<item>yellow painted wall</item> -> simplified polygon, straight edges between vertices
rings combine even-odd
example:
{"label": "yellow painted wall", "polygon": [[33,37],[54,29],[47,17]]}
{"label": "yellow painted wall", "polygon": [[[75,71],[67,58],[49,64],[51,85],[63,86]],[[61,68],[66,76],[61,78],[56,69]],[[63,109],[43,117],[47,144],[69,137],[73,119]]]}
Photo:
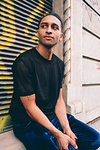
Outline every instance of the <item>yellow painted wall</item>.
{"label": "yellow painted wall", "polygon": [[41,0],[33,1],[28,1],[21,0],[23,1],[5,0],[1,0],[0,3],[0,21],[1,25],[0,48],[0,132],[2,132],[10,129],[11,125],[11,119],[9,115],[9,111],[10,103],[12,98],[13,90],[13,81],[12,74],[11,70],[13,62],[18,55],[23,52],[30,49],[38,44],[38,40],[36,36],[37,25],[40,18],[42,16],[50,12],[52,8],[52,0],[47,1]]}

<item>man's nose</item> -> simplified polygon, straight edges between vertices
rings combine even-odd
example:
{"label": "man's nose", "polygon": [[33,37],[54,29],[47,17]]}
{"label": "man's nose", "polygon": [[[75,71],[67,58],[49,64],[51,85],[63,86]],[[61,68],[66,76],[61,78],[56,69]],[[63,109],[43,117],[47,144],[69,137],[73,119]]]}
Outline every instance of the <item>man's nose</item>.
{"label": "man's nose", "polygon": [[52,33],[52,29],[51,26],[48,26],[47,31],[46,29],[46,33],[51,34]]}

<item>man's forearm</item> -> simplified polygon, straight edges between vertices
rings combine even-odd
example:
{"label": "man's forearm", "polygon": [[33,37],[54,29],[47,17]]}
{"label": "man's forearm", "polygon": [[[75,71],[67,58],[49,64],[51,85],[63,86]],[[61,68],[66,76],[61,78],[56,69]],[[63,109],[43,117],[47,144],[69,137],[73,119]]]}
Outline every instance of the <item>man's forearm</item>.
{"label": "man's forearm", "polygon": [[28,114],[32,119],[33,120],[40,124],[49,130],[55,137],[59,134],[59,130],[58,129],[53,126],[55,125],[52,125],[52,124],[42,111],[36,106],[33,106],[32,108],[33,110],[32,111],[30,110],[27,111]]}
{"label": "man's forearm", "polygon": [[60,134],[60,131],[55,127],[54,126],[49,120],[46,116],[40,109],[36,104],[35,101],[35,95],[31,95],[31,96],[20,97],[23,104],[26,110],[26,111],[28,114],[32,119],[33,120],[37,122],[49,130],[55,137],[59,135],[57,134]]}
{"label": "man's forearm", "polygon": [[62,93],[61,95],[62,91],[61,89],[60,93],[61,92],[58,99],[55,109],[55,113],[63,129],[67,128],[65,129],[67,130],[71,129],[70,128],[68,120],[66,114],[66,109],[64,101],[62,97]]}

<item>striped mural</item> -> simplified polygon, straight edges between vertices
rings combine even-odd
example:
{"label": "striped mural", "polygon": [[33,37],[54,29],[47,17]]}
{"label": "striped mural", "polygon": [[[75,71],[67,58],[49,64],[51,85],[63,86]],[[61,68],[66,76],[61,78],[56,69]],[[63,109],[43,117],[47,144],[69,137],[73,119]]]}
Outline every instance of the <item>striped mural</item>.
{"label": "striped mural", "polygon": [[21,53],[32,48],[33,47],[37,45],[38,41],[36,34],[38,22],[41,16],[42,16],[52,11],[52,0],[4,0],[0,0],[0,49],[0,133],[1,133],[10,129],[11,127],[11,119],[9,115],[9,111],[10,103],[12,98],[13,90],[13,84],[12,73],[11,71],[12,65],[16,57]]}

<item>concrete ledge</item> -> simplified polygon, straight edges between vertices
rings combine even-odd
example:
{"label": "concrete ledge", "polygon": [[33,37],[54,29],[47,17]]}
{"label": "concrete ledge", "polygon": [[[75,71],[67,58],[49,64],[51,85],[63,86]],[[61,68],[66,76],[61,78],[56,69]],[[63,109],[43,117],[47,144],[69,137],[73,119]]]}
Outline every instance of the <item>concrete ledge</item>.
{"label": "concrete ledge", "polygon": [[89,122],[88,121],[88,125],[89,125],[95,129],[100,133],[100,117],[97,118]]}
{"label": "concrete ledge", "polygon": [[13,131],[11,131],[4,133],[0,134],[0,150],[26,150],[23,144],[14,136]]}

